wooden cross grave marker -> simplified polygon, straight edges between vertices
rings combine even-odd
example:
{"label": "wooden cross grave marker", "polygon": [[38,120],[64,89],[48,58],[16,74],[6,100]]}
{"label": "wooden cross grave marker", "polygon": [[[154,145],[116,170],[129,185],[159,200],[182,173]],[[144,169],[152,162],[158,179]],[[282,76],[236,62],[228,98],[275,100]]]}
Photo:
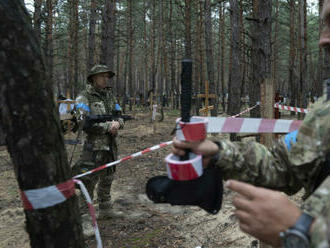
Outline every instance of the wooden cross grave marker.
{"label": "wooden cross grave marker", "polygon": [[213,106],[209,106],[209,98],[216,98],[216,95],[214,94],[209,94],[209,84],[207,80],[205,83],[205,94],[198,94],[197,97],[200,98],[205,98],[205,103],[204,108],[199,109],[200,114],[201,113],[203,113],[204,116],[208,116],[209,110],[211,110],[215,107],[212,105]]}

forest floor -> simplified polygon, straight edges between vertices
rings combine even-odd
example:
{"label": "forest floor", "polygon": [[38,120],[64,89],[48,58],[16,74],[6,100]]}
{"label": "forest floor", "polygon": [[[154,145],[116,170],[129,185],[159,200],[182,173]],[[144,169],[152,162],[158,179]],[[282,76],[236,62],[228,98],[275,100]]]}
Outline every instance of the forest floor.
{"label": "forest floor", "polygon": [[[137,158],[129,160],[118,165],[114,182],[111,189],[111,193],[114,204],[114,209],[125,213],[125,218],[98,221],[104,248],[142,248],[146,247],[173,248],[193,248],[200,247],[207,248],[224,247],[228,248],[241,247],[258,247],[257,241],[239,230],[238,223],[233,213],[232,201],[234,194],[225,189],[222,208],[217,215],[211,215],[196,207],[187,207],[171,206],[167,204],[154,204],[145,196],[145,186],[148,179],[157,175],[167,175],[163,157],[170,153],[170,147],[166,147]],[[28,236],[24,229],[25,219],[20,200],[17,183],[14,175],[12,163],[5,147],[0,147],[0,248],[30,248]],[[155,131],[149,121],[150,117],[145,111],[136,113],[137,119],[126,123],[125,129],[120,131],[118,139],[119,147],[119,158],[172,139],[171,133],[174,127],[175,120],[179,115],[179,111],[165,111],[165,119],[161,122],[157,122]],[[74,154],[73,164],[79,157],[82,147],[78,145]],[[88,247],[96,247],[96,243],[93,237],[86,242]],[[76,134],[66,134],[65,139],[75,140]],[[300,202],[301,192],[291,198],[295,201]],[[67,145],[69,159],[74,145]]]}

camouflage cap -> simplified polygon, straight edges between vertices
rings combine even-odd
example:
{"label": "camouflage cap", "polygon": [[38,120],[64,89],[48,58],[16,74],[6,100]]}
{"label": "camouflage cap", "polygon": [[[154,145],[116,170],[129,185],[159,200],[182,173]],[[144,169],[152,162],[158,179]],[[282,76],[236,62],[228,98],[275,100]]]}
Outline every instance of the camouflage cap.
{"label": "camouflage cap", "polygon": [[110,78],[111,78],[116,74],[110,70],[106,65],[99,65],[101,64],[93,66],[89,73],[87,78],[88,82],[88,83],[92,83],[92,76],[102,73],[108,73]]}

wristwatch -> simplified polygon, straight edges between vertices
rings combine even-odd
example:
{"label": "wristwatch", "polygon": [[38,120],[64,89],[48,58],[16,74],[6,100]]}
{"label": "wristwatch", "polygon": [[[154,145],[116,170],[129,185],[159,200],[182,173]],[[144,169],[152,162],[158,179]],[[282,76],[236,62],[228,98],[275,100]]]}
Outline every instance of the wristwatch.
{"label": "wristwatch", "polygon": [[294,225],[285,231],[280,233],[280,237],[282,238],[283,243],[282,243],[284,248],[306,248],[310,247],[310,240],[309,233],[310,227],[314,219],[313,217],[308,214],[304,212],[303,212]]}

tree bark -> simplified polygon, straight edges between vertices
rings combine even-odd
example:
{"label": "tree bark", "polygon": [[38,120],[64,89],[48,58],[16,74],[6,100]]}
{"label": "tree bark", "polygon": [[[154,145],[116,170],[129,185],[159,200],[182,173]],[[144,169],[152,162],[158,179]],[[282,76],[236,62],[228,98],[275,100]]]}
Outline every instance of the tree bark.
{"label": "tree bark", "polygon": [[[53,185],[66,181],[71,178],[71,171],[67,161],[67,157],[61,132],[58,113],[53,100],[53,94],[45,72],[46,67],[42,60],[40,48],[31,26],[28,13],[20,0],[2,0],[0,4],[0,12],[2,20],[0,24],[0,48],[2,52],[0,58],[0,95],[0,124],[8,136],[6,140],[8,150],[14,165],[14,169],[20,190],[36,189]],[[48,208],[36,210],[25,210],[26,220],[26,229],[29,234],[31,247],[84,247],[79,210],[76,197],[74,196],[64,202]]]}
{"label": "tree bark", "polygon": [[[315,93],[317,97],[321,97],[323,93],[323,77],[322,73],[323,57],[323,48],[321,47],[319,47],[318,64],[318,70],[317,72],[318,74],[315,87]],[[319,37],[322,31],[322,19],[321,15],[323,8],[323,4],[324,0],[319,0]]]}
{"label": "tree bark", "polygon": [[74,98],[75,96],[76,91],[78,87],[78,32],[78,1],[80,0],[68,0],[69,5],[70,7],[69,34],[68,55],[68,64],[69,64],[68,68],[69,86],[71,90],[71,97]]}
{"label": "tree bark", "polygon": [[46,33],[45,52],[46,58],[47,70],[49,74],[49,80],[48,84],[53,85],[53,37],[53,0],[46,0],[46,8],[47,12],[46,25]]}
{"label": "tree bark", "polygon": [[175,108],[174,97],[176,93],[175,73],[175,53],[176,55],[175,48],[175,38],[172,26],[173,26],[173,0],[170,0],[170,4],[169,23],[169,29],[170,49],[170,60],[169,58],[170,66],[170,76],[171,88],[172,106],[173,110]]}
{"label": "tree bark", "polygon": [[219,46],[220,56],[221,66],[219,67],[220,69],[220,82],[221,88],[222,102],[223,112],[226,112],[226,103],[225,98],[226,100],[225,82],[224,77],[225,79],[225,62],[224,64],[225,56],[225,34],[226,30],[224,14],[225,9],[222,2],[221,4],[220,2],[219,17],[219,24],[220,44],[220,48]]}
{"label": "tree bark", "polygon": [[132,10],[133,6],[133,0],[128,0],[127,15],[128,23],[127,21],[128,39],[128,54],[129,58],[128,65],[128,83],[130,99],[129,110],[132,110],[132,97],[134,97],[133,88],[133,73],[132,75],[133,67],[133,26],[132,22],[133,14]]}
{"label": "tree bark", "polygon": [[191,46],[192,48],[191,41],[191,5],[190,0],[185,0],[184,13],[184,17],[185,33],[184,31],[185,39],[185,57],[188,58],[192,58],[192,51]]}
{"label": "tree bark", "polygon": [[241,94],[241,68],[240,59],[241,57],[239,45],[240,35],[239,12],[238,0],[230,0],[231,15],[231,19],[232,37],[232,44],[231,42],[232,50],[232,64],[230,73],[231,75],[231,80],[229,83],[229,94],[227,114],[232,115],[239,113],[241,104],[240,98]]}
{"label": "tree bark", "polygon": [[[205,22],[205,38],[206,56],[207,72],[210,90],[211,95],[212,94],[216,94],[216,84],[214,76],[214,68],[213,47],[213,36],[211,12],[211,4],[210,0],[205,0],[204,4]],[[211,97],[210,102],[214,107],[211,111],[211,116],[217,116],[218,110],[218,102],[217,98],[212,98]]]}
{"label": "tree bark", "polygon": [[[256,21],[252,21],[251,26],[251,40],[252,38],[251,47],[251,80],[249,90],[249,101],[250,107],[254,106],[258,101],[260,101],[261,94],[260,93],[260,80],[257,75],[259,62],[258,51],[258,33],[257,24],[253,22],[257,22],[259,7],[259,0],[253,0],[253,19]],[[250,111],[250,116],[255,118],[260,117],[260,109],[259,107],[254,109]]]}
{"label": "tree bark", "polygon": [[41,21],[42,23],[41,14],[41,8],[43,0],[34,0],[34,7],[33,22],[34,32],[35,32],[38,44],[41,44]]}
{"label": "tree bark", "polygon": [[112,71],[114,68],[115,46],[115,38],[116,16],[116,0],[106,0],[104,10],[103,8],[102,17],[101,46],[101,50],[100,63],[107,65]]}
{"label": "tree bark", "polygon": [[[306,0],[301,0],[303,1],[299,1],[299,7],[300,25],[299,29],[300,39],[300,72],[299,85],[298,106],[303,108],[307,108],[307,103],[306,99],[308,98],[307,95],[307,71],[307,22],[306,17],[307,19],[306,12]],[[301,117],[300,113],[298,116]]]}
{"label": "tree bark", "polygon": [[[296,8],[295,0],[290,0],[290,43],[289,64],[289,92],[291,93],[290,98],[290,106],[297,106],[297,101],[296,103],[297,95],[296,79],[295,74],[295,65],[296,55],[295,48],[296,50],[295,33],[295,6]],[[295,113],[291,111],[291,115],[295,115]]]}
{"label": "tree bark", "polygon": [[88,42],[88,55],[87,70],[89,71],[95,63],[94,59],[95,53],[95,31],[97,12],[96,14],[97,0],[91,0],[90,11],[89,31]]}
{"label": "tree bark", "polygon": [[273,47],[272,72],[272,76],[275,86],[276,91],[279,92],[280,90],[280,86],[277,81],[278,81],[278,71],[277,73],[278,65],[278,38],[277,40],[279,29],[279,0],[276,0],[275,13],[275,23],[273,41]]}
{"label": "tree bark", "polygon": [[156,15],[156,5],[155,1],[157,0],[152,0],[152,4],[151,28],[151,44],[150,48],[151,50],[150,54],[151,70],[150,80],[151,82],[151,89],[153,92],[154,94],[156,85],[155,79],[156,75],[156,67],[155,54],[156,38],[155,40],[156,34],[156,24],[155,26],[156,19],[155,21]]}

